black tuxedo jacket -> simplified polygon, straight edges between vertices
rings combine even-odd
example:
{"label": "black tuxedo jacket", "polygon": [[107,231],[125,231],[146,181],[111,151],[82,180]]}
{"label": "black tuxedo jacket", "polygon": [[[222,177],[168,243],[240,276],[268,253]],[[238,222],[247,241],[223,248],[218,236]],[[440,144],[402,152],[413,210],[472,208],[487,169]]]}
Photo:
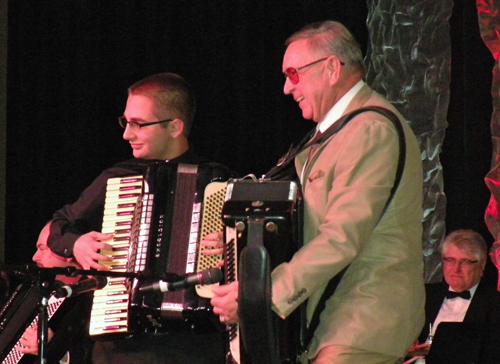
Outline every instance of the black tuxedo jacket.
{"label": "black tuxedo jacket", "polygon": [[[469,307],[464,318],[464,322],[476,323],[480,322],[489,323],[500,323],[500,293],[495,288],[488,286],[482,282],[480,282],[473,297]],[[421,343],[425,342],[429,333],[429,324],[433,323],[438,314],[444,299],[446,291],[450,288],[445,282],[439,282],[441,283],[426,284],[426,302],[425,309],[426,321],[418,340]]]}

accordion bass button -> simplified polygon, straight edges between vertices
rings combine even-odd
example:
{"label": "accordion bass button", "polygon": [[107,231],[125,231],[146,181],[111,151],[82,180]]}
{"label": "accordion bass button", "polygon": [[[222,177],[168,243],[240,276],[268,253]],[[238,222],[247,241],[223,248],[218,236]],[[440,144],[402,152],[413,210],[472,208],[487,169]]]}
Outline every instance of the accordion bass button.
{"label": "accordion bass button", "polygon": [[242,232],[244,231],[246,227],[244,222],[242,221],[238,221],[237,223],[236,221],[235,227],[238,232]]}
{"label": "accordion bass button", "polygon": [[277,231],[277,225],[273,222],[268,222],[266,225],[266,229],[267,231],[272,233]]}

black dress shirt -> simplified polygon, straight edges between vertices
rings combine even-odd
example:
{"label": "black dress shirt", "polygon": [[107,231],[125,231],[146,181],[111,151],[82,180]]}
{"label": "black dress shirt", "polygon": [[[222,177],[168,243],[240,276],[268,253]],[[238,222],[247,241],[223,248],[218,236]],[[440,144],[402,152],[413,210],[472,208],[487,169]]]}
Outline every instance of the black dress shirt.
{"label": "black dress shirt", "polygon": [[[187,329],[184,325],[173,329],[162,335],[142,334],[113,341],[95,341],[92,358],[94,364],[135,364],[139,363],[158,364],[225,364],[225,343],[223,334],[216,331],[201,332]],[[66,257],[71,257],[74,243],[81,235],[91,231],[101,231],[107,181],[110,178],[143,173],[145,169],[152,161],[139,159],[132,159],[125,162],[119,163],[106,170],[86,189],[82,193],[76,202],[65,206],[54,213],[47,245],[56,253]],[[177,158],[170,160],[169,163],[182,163],[193,164],[208,163],[209,161],[199,157],[189,150]]]}

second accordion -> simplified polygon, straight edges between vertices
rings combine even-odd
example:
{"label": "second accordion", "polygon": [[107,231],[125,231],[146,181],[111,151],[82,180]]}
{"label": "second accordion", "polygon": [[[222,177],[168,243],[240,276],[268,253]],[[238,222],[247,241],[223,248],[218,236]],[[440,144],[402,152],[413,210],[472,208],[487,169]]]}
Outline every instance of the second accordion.
{"label": "second accordion", "polygon": [[[198,253],[199,240],[208,233],[222,230],[221,210],[223,205],[227,179],[230,177],[228,169],[218,164],[175,164],[164,162],[152,162],[141,175],[112,178],[108,180],[102,230],[103,233],[113,233],[112,241],[105,241],[114,247],[111,251],[101,251],[106,255],[112,256],[113,262],[100,262],[109,265],[111,272],[139,273],[144,277],[161,277],[167,281],[191,273],[200,271],[215,265],[214,261],[222,258],[215,256],[209,258]],[[108,278],[107,286],[95,292],[91,315],[90,334],[95,340],[107,340],[111,338],[142,332],[165,332],[182,325],[209,329],[217,319],[212,313],[209,298],[199,297],[194,286],[180,291],[154,292],[139,292],[139,285],[143,283],[144,279]]]}

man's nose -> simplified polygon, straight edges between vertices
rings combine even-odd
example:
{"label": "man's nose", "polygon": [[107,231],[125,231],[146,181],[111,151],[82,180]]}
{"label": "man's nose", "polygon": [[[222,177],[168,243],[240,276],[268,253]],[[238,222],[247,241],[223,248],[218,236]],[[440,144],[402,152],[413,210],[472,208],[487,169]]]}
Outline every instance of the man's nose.
{"label": "man's nose", "polygon": [[292,91],[294,86],[290,80],[288,76],[287,78],[286,76],[285,81],[283,88],[283,91],[285,95],[291,94],[291,90]]}
{"label": "man's nose", "polygon": [[129,124],[127,124],[123,133],[123,139],[126,140],[132,140],[135,134],[134,133],[132,130],[132,129]]}

